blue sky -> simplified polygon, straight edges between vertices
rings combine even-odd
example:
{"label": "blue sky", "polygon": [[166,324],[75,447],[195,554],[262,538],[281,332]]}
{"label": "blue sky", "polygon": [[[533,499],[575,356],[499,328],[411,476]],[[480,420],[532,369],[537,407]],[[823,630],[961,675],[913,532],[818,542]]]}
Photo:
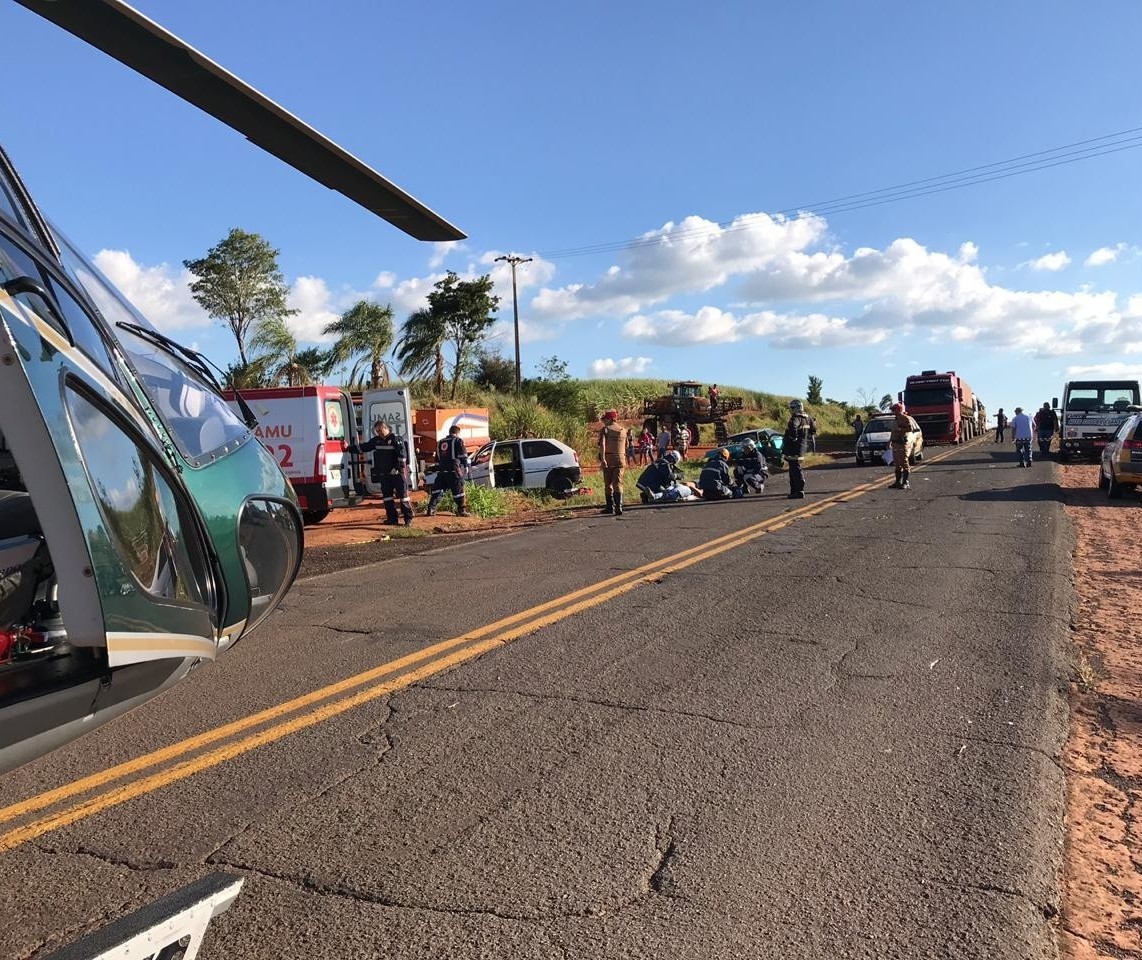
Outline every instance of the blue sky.
{"label": "blue sky", "polygon": [[[510,284],[495,256],[513,251],[536,259],[519,273],[525,375],[555,354],[578,376],[617,373],[700,379],[801,395],[810,373],[822,377],[827,397],[896,392],[910,371],[957,369],[991,409],[1040,405],[1076,370],[1142,373],[1142,148],[967,188],[848,212],[814,213],[821,201],[942,174],[1141,126],[1137,47],[1142,9],[1137,3],[1012,2],[1003,4],[587,2],[529,7],[506,3],[381,4],[374,0],[137,2],[138,8],[373,166],[464,230],[470,239],[452,249],[418,243],[267,155],[224,126],[14,3],[0,7],[9,76],[26,79],[9,99],[4,144],[42,205],[160,327],[228,363],[234,344],[190,299],[180,261],[200,256],[235,226],[260,233],[278,248],[304,340],[362,296],[392,304],[399,321],[418,306],[443,270],[496,275],[510,325]],[[499,342],[512,355],[509,324]]]}

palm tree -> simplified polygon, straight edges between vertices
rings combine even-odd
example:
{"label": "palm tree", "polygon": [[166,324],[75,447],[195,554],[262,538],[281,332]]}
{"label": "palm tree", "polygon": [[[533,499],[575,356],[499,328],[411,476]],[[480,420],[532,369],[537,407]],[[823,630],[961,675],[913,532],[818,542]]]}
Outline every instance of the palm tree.
{"label": "palm tree", "polygon": [[228,389],[242,390],[260,388],[272,385],[272,379],[268,376],[264,358],[254,358],[244,363],[240,360],[235,361],[223,372],[222,379],[223,386]]}
{"label": "palm tree", "polygon": [[317,347],[311,347],[299,350],[297,339],[282,318],[273,318],[259,322],[250,346],[263,351],[250,365],[258,364],[260,376],[271,383],[285,382],[288,387],[304,386],[324,379],[331,371],[334,364],[329,352]]}
{"label": "palm tree", "polygon": [[294,362],[298,347],[297,340],[281,315],[264,319],[257,324],[250,342],[251,348],[261,351],[261,355],[257,358],[261,365],[265,376],[274,382],[285,379],[288,386],[293,386]]}
{"label": "palm tree", "polygon": [[389,369],[384,357],[392,345],[394,333],[392,305],[381,306],[368,300],[361,300],[324,329],[324,333],[337,337],[330,354],[334,366],[352,360],[356,361],[350,376],[350,382],[357,383],[366,366],[370,372],[368,387],[375,388],[387,385],[390,378]]}
{"label": "palm tree", "polygon": [[444,322],[429,309],[421,308],[408,317],[396,346],[395,354],[401,375],[410,380],[426,380],[432,375],[434,392],[438,395],[443,394],[445,366],[443,347],[447,334]]}

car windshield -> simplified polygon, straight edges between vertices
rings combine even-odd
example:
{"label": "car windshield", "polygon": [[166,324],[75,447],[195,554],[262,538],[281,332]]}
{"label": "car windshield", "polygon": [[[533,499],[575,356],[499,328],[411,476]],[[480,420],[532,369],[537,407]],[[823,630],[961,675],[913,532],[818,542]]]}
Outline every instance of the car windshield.
{"label": "car windshield", "polygon": [[1120,411],[1139,403],[1139,387],[1136,382],[1120,382],[1096,383],[1084,385],[1072,385],[1065,400],[1065,408],[1070,411],[1103,412]]}
{"label": "car windshield", "polygon": [[219,394],[193,351],[180,347],[160,332],[127,301],[103,274],[83,256],[59,230],[53,226],[65,266],[90,297],[138,374],[149,399],[171,434],[180,451],[192,466],[199,466],[229,446],[235,448],[252,435],[249,427],[239,419]]}
{"label": "car windshield", "polygon": [[870,433],[878,433],[891,432],[895,420],[886,418],[877,418],[869,421],[865,428],[865,432]]}

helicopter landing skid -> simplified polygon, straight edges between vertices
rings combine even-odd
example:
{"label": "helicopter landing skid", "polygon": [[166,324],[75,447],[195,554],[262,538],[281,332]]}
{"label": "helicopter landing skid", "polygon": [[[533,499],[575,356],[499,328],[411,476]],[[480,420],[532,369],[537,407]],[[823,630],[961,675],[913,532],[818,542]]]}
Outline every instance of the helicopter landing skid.
{"label": "helicopter landing skid", "polygon": [[217,871],[49,955],[45,960],[195,960],[208,925],[212,918],[227,910],[236,898],[245,879]]}

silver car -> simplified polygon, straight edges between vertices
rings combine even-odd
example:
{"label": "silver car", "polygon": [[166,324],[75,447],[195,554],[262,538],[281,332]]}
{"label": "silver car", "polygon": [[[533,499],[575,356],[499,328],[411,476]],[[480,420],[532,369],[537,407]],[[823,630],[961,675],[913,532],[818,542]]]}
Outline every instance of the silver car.
{"label": "silver car", "polygon": [[1142,485],[1142,411],[1135,412],[1120,426],[1113,438],[1103,449],[1100,462],[1099,487],[1106,490],[1109,498],[1120,498],[1128,487],[1136,488]]}
{"label": "silver car", "polygon": [[[895,416],[891,415],[874,416],[869,420],[857,441],[855,455],[857,465],[873,464],[884,460],[886,451],[890,445],[890,436],[895,424]],[[923,433],[919,430],[914,431],[912,463],[923,460]]]}

